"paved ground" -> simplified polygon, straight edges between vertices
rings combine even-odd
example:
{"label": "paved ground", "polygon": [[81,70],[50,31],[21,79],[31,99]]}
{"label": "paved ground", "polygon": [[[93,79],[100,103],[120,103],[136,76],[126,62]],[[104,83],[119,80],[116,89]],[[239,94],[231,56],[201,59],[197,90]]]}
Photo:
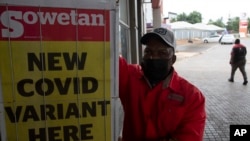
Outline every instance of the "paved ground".
{"label": "paved ground", "polygon": [[[230,124],[246,124],[250,125],[250,83],[246,86],[242,85],[243,79],[241,73],[237,69],[235,77],[235,82],[233,83],[228,82],[227,80],[230,74],[229,55],[232,45],[222,45],[218,44],[208,45],[202,46],[205,44],[195,44],[191,45],[189,44],[187,45],[179,45],[177,48],[177,57],[179,58],[175,64],[175,69],[183,76],[202,90],[206,98],[207,121],[205,130],[204,141],[229,141],[229,128]],[[246,68],[248,76],[250,76],[250,54],[248,54],[248,60]]]}
{"label": "paved ground", "polygon": [[212,48],[210,47],[217,44],[215,43],[213,43],[205,44],[201,42],[203,41],[195,39],[197,40],[193,40],[193,43],[188,43],[188,41],[186,40],[178,40],[177,42],[176,55],[178,56],[177,59],[177,60],[181,60],[187,58],[197,55],[209,49],[210,48]]}

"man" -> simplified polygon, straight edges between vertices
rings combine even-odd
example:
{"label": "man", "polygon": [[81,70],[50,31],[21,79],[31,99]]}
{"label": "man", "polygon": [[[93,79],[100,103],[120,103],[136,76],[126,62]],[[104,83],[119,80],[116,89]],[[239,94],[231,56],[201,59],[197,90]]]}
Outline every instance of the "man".
{"label": "man", "polygon": [[228,80],[231,82],[234,82],[234,76],[237,69],[239,68],[243,76],[244,81],[243,84],[243,85],[247,85],[248,81],[247,80],[247,75],[245,69],[246,61],[246,57],[247,51],[245,46],[240,43],[240,39],[236,39],[235,42],[235,44],[232,49],[231,54],[230,62],[231,66],[231,76]]}
{"label": "man", "polygon": [[174,35],[170,30],[163,28],[156,28],[153,32],[145,34],[141,39],[142,44],[146,45],[143,58],[141,65],[133,64],[129,64],[120,56],[119,73],[119,93],[124,111],[124,119],[122,137],[122,141],[202,141],[204,130],[206,117],[205,106],[205,97],[199,89],[180,76],[178,74],[173,67],[176,60],[175,49],[176,47]]}

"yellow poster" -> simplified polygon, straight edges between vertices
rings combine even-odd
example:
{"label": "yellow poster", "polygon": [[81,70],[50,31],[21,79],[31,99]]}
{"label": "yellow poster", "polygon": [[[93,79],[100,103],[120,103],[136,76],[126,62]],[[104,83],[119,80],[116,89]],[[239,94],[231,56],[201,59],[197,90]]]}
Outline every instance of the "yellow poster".
{"label": "yellow poster", "polygon": [[1,133],[7,140],[30,141],[109,141],[111,140],[111,128],[110,77],[110,15],[108,10],[90,9],[83,9],[52,7],[19,6],[15,5],[0,5],[0,12],[1,21],[0,26],[1,30],[0,43],[0,65],[1,91],[4,121],[5,133]]}

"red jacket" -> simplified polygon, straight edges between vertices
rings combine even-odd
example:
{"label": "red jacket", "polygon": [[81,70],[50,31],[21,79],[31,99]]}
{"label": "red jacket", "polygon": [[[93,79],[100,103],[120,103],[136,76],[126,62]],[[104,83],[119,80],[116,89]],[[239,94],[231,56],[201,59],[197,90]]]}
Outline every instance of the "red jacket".
{"label": "red jacket", "polygon": [[127,64],[123,58],[120,58],[119,73],[119,93],[125,114],[123,128],[123,141],[158,141],[162,139],[167,139],[172,138],[181,141],[202,141],[204,130],[206,117],[205,106],[205,99],[202,93],[193,85],[178,75],[174,69],[170,76],[158,84],[153,88],[151,88],[148,82],[144,77],[140,65],[135,65]]}

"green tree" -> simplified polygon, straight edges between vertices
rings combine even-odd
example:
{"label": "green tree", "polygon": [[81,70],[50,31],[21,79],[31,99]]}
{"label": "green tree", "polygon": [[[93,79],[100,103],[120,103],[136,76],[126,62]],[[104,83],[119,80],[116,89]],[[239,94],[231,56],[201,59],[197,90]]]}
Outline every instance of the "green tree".
{"label": "green tree", "polygon": [[238,33],[239,31],[239,17],[233,17],[235,18],[230,18],[227,23],[227,27],[226,25],[227,30],[231,32],[232,33]]}
{"label": "green tree", "polygon": [[180,21],[185,21],[191,23],[191,24],[198,23],[202,22],[202,17],[201,13],[197,12],[198,11],[194,11],[189,14],[188,15],[185,13],[184,12],[178,15],[177,14],[177,19],[175,20]]}
{"label": "green tree", "polygon": [[176,22],[178,20],[176,18],[172,18],[170,21],[170,23]]}
{"label": "green tree", "polygon": [[215,22],[211,19],[210,18],[207,24],[213,24]]}
{"label": "green tree", "polygon": [[234,27],[233,22],[234,21],[230,18],[229,17],[227,24],[226,28],[227,28],[228,31],[232,31],[234,29],[233,25]]}
{"label": "green tree", "polygon": [[188,16],[187,21],[192,24],[198,23],[202,22],[202,17],[201,13],[197,12],[198,11],[195,11],[191,12]]}
{"label": "green tree", "polygon": [[187,21],[188,16],[183,12],[182,14],[178,14],[177,17],[177,19],[175,20],[180,21]]}
{"label": "green tree", "polygon": [[226,27],[226,26],[223,22],[223,18],[219,18],[221,19],[216,19],[218,20],[214,21],[210,19],[208,23],[208,24],[212,24],[220,27]]}

